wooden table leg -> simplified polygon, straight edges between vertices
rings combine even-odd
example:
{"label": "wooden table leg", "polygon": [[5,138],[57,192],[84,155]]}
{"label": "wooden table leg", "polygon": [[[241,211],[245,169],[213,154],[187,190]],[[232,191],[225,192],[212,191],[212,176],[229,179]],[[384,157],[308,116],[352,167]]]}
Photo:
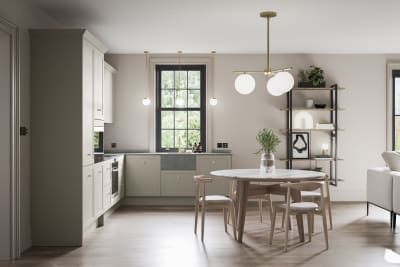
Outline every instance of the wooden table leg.
{"label": "wooden table leg", "polygon": [[238,229],[237,242],[242,243],[244,228],[246,212],[248,197],[248,192],[249,182],[247,181],[238,181],[237,183],[237,187],[238,207],[238,215],[237,213],[238,218],[237,231]]}
{"label": "wooden table leg", "polygon": [[[304,233],[303,216],[301,215],[296,215],[297,224],[298,228],[300,242],[304,242],[305,238],[304,237]],[[293,190],[292,188],[291,192],[293,201],[296,202],[300,202],[301,200],[301,192],[298,190]]]}

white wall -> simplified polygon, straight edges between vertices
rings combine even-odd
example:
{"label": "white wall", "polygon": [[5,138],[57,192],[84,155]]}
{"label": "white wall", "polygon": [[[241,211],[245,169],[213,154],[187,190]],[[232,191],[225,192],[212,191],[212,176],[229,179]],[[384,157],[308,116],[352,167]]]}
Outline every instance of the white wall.
{"label": "white wall", "polygon": [[[272,55],[271,60],[273,67],[294,66],[293,74],[297,74],[297,70],[314,64],[325,69],[328,84],[335,82],[347,89],[339,93],[339,105],[347,109],[339,114],[339,126],[346,130],[339,133],[339,155],[346,160],[339,163],[339,178],[344,179],[337,188],[332,189],[333,200],[342,201],[357,201],[366,199],[366,170],[371,167],[384,165],[380,155],[385,149],[386,139],[386,61],[400,57],[396,55],[353,55],[315,54],[311,55],[289,54],[287,55]],[[212,127],[208,137],[212,144],[221,141],[229,142],[233,157],[233,168],[258,168],[259,156],[253,154],[258,148],[255,137],[258,130],[265,127],[278,130],[285,127],[285,112],[278,110],[286,105],[286,96],[274,97],[268,94],[265,89],[265,79],[262,75],[256,76],[257,88],[251,95],[245,96],[237,94],[233,86],[235,76],[232,70],[261,69],[265,68],[265,55],[217,55],[215,59],[215,95],[220,103],[214,107],[209,107]],[[107,55],[106,59],[117,69],[115,96],[115,122],[111,125],[107,125],[105,131],[105,148],[110,149],[111,142],[118,142],[118,150],[147,150],[151,147],[148,135],[155,130],[150,119],[153,115],[154,99],[151,107],[144,107],[140,100],[149,93],[147,89],[147,79],[145,67],[145,59],[143,55]],[[285,138],[281,135],[283,143],[279,148],[277,153],[278,157],[285,157]],[[299,95],[301,104],[307,96],[303,98]],[[319,145],[312,150],[319,152]],[[284,166],[282,161],[279,166]]]}
{"label": "white wall", "polygon": [[[29,1],[17,0],[0,0],[0,16],[19,26],[20,36],[20,104],[21,110],[20,115],[21,125],[26,126],[30,129],[30,72],[29,37],[28,28],[53,27],[60,26],[43,13],[31,5]],[[24,250],[31,246],[31,240],[30,221],[31,221],[30,200],[30,136],[21,137],[21,197],[21,249]]]}

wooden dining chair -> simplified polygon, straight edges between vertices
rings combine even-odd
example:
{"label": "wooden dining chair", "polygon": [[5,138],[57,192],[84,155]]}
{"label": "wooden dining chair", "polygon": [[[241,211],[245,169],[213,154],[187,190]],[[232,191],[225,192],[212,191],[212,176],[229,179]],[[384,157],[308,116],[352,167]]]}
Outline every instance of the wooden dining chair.
{"label": "wooden dining chair", "polygon": [[[288,233],[289,215],[300,215],[307,214],[308,233],[310,243],[311,242],[312,232],[313,223],[312,218],[313,215],[321,215],[323,224],[323,228],[324,232],[326,249],[328,249],[328,237],[326,217],[325,199],[324,194],[323,188],[323,184],[316,182],[302,182],[298,183],[290,183],[282,184],[280,187],[287,188],[287,203],[274,205],[273,216],[273,221],[271,229],[270,238],[270,245],[272,243],[275,227],[276,215],[277,211],[281,210],[285,210],[285,245],[284,249],[287,251],[288,237]],[[302,201],[298,202],[291,202],[291,196],[292,190],[305,191],[312,191],[319,190],[321,195],[320,201],[319,203]]]}
{"label": "wooden dining chair", "polygon": [[[325,185],[325,206],[328,212],[329,217],[330,229],[331,230],[333,229],[331,205],[328,176],[325,176],[325,181],[323,182]],[[316,203],[320,202],[321,195],[320,192],[316,191],[301,191],[301,199],[304,201],[309,201],[316,202]]]}
{"label": "wooden dining chair", "polygon": [[227,232],[227,225],[229,213],[233,216],[232,223],[234,237],[236,240],[236,215],[233,201],[230,197],[222,195],[206,195],[206,185],[212,182],[213,178],[202,175],[197,175],[199,176],[194,176],[193,180],[195,185],[195,218],[194,233],[197,234],[198,214],[201,207],[201,241],[204,242],[205,213],[207,209],[222,209],[223,211],[225,232]]}

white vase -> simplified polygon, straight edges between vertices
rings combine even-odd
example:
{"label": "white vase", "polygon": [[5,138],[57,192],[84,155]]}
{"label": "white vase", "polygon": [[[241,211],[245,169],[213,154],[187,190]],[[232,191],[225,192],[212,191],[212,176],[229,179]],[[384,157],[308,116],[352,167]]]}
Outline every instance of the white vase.
{"label": "white vase", "polygon": [[271,173],[275,172],[275,157],[272,151],[267,153],[263,153],[261,154],[260,165],[260,173]]}

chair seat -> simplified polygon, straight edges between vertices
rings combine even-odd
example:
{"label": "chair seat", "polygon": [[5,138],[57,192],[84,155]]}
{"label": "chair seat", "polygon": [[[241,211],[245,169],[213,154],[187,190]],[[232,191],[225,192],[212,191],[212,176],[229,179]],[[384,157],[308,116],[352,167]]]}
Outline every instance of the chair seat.
{"label": "chair seat", "polygon": [[[313,202],[296,202],[290,204],[290,210],[301,211],[313,211],[317,209],[319,205]],[[279,204],[278,207],[282,209],[286,209],[287,204],[285,203],[283,204]]]}
{"label": "chair seat", "polygon": [[[231,199],[228,197],[221,195],[207,195],[206,198],[206,202],[211,203],[227,203],[231,202]],[[202,200],[203,202],[203,198],[201,196],[199,199],[201,205]]]}
{"label": "chair seat", "polygon": [[320,192],[312,191],[301,191],[301,196],[302,198],[307,197],[312,197],[319,198],[321,196]]}

